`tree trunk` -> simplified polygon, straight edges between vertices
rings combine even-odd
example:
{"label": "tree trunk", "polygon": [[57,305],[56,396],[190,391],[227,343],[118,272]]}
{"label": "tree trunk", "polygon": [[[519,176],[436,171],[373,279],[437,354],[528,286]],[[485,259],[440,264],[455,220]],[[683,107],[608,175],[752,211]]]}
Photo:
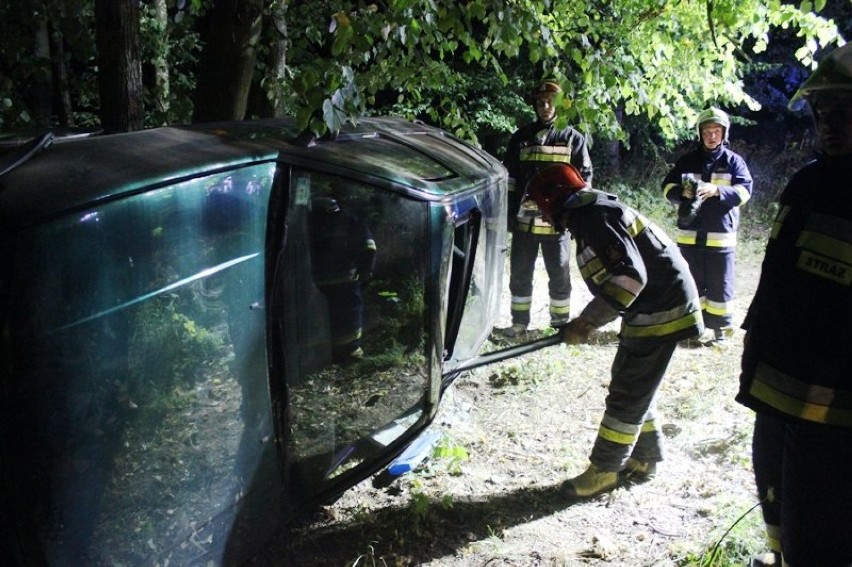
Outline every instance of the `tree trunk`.
{"label": "tree trunk", "polygon": [[203,49],[196,90],[193,122],[228,120],[242,120],[245,116],[256,56],[256,46],[261,33],[264,0],[217,0],[208,14],[208,20],[202,33]]}
{"label": "tree trunk", "polygon": [[269,17],[265,18],[263,24],[262,40],[263,44],[269,47],[263,68],[269,71],[262,86],[256,78],[252,86],[249,99],[248,113],[263,117],[280,117],[284,115],[283,105],[284,93],[286,86],[286,60],[288,38],[286,22],[286,13],[288,0],[273,0],[268,10]]}
{"label": "tree trunk", "polygon": [[170,94],[170,77],[168,63],[169,43],[168,32],[168,16],[166,0],[153,0],[151,4],[154,18],[158,23],[158,28],[164,32],[157,39],[158,47],[152,63],[155,76],[154,98],[156,107],[155,115],[161,117],[160,124],[169,124]]}
{"label": "tree trunk", "polygon": [[[41,126],[46,126],[50,125],[53,112],[51,101],[52,86],[50,82],[50,77],[48,73],[34,73],[32,76],[34,83],[30,93],[32,114],[35,123]],[[31,9],[34,16],[34,56],[39,68],[47,68],[47,64],[50,60],[50,48],[47,12],[41,0],[33,0]]]}
{"label": "tree trunk", "polygon": [[[622,145],[620,141],[614,138],[608,145],[609,162],[614,173],[620,173],[622,168],[621,151]],[[624,115],[624,109],[623,104],[616,105],[615,111],[617,122],[621,125],[623,125]]]}
{"label": "tree trunk", "polygon": [[51,71],[53,86],[53,96],[58,124],[69,128],[74,126],[72,102],[69,87],[68,72],[65,60],[64,44],[62,33],[53,19],[48,18],[48,31],[50,47]]}
{"label": "tree trunk", "polygon": [[142,78],[139,43],[139,15],[131,0],[95,0],[96,39],[98,48],[99,71],[98,76],[102,127],[107,132],[124,132],[142,129],[144,125],[144,114]]}

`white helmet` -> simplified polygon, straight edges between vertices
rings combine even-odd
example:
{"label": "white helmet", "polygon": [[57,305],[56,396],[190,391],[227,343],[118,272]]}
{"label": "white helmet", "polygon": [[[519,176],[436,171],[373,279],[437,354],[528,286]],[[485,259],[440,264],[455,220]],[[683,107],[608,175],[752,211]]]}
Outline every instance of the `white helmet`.
{"label": "white helmet", "polygon": [[699,140],[701,139],[701,126],[707,123],[712,123],[720,125],[724,128],[724,135],[723,142],[727,142],[730,128],[730,120],[729,115],[720,109],[713,107],[709,107],[700,113],[697,120],[696,127],[698,132]]}
{"label": "white helmet", "polygon": [[821,61],[818,67],[800,87],[791,99],[788,106],[792,111],[801,108],[803,101],[822,91],[833,90],[852,90],[852,42],[837,48]]}

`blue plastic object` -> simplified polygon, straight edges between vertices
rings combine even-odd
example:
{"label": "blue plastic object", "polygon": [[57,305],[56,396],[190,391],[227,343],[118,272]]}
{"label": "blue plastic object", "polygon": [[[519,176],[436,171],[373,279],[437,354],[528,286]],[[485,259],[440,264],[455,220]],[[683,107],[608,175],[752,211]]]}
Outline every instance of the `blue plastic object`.
{"label": "blue plastic object", "polygon": [[426,431],[419,437],[398,457],[389,466],[387,470],[390,475],[397,476],[411,471],[421,464],[423,460],[430,455],[433,447],[441,436],[441,433],[436,431]]}

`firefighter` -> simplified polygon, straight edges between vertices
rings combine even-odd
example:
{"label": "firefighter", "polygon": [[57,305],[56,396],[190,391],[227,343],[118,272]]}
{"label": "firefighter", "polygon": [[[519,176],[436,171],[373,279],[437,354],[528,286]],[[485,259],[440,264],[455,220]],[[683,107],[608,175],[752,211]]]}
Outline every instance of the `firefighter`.
{"label": "firefighter", "polygon": [[533,201],[525,196],[523,190],[531,176],[539,169],[553,163],[569,163],[575,165],[586,179],[592,181],[592,167],[585,136],[569,125],[558,129],[555,123],[558,102],[563,90],[554,80],[544,80],[533,91],[530,96],[538,120],[517,130],[509,141],[505,162],[509,173],[508,224],[512,236],[510,255],[510,282],[512,327],[502,330],[504,337],[513,338],[526,331],[530,323],[535,263],[540,249],[549,279],[550,325],[557,328],[567,323],[570,317],[570,237],[555,230],[553,226],[543,220]]}
{"label": "firefighter", "polygon": [[756,486],[761,500],[768,539],[773,552],[753,565],[775,565],[832,567],[852,565],[852,381],[852,363],[850,315],[852,311],[852,123],[852,43],[832,51],[792,97],[791,108],[804,101],[810,108],[820,146],[818,157],[794,174],[779,198],[779,208],[765,252],[759,284],[743,324],[745,335],[738,401],[756,412],[752,449]]}
{"label": "firefighter", "polygon": [[367,224],[352,214],[342,210],[336,199],[329,197],[319,197],[311,200],[311,251],[312,271],[315,284],[324,295],[328,303],[332,346],[332,361],[346,364],[364,356],[361,346],[363,321],[363,294],[372,277],[375,264],[376,244]]}
{"label": "firefighter", "polygon": [[735,249],[739,219],[739,207],[749,201],[752,190],[752,177],[744,159],[727,147],[730,129],[730,118],[723,110],[711,107],[701,112],[697,120],[698,146],[680,158],[664,179],[662,185],[666,198],[678,207],[678,230],[676,240],[690,268],[701,296],[705,325],[714,332],[711,341],[723,341],[733,333],[733,306],[735,275]]}
{"label": "firefighter", "polygon": [[618,201],[615,196],[588,188],[577,169],[568,164],[556,164],[540,171],[531,179],[527,191],[557,231],[568,231],[576,241],[576,255],[580,272],[594,297],[576,317],[561,330],[563,340],[570,345],[586,342],[593,330],[621,317],[618,347],[611,370],[611,380],[604,413],[590,457],[591,464],[585,472],[565,482],[564,491],[570,496],[588,497],[614,487],[619,483],[620,473],[637,478],[654,476],[657,462],[663,459],[662,435],[655,418],[655,396],[678,341],[699,335],[703,330],[699,296],[688,266],[672,240],[642,215]]}

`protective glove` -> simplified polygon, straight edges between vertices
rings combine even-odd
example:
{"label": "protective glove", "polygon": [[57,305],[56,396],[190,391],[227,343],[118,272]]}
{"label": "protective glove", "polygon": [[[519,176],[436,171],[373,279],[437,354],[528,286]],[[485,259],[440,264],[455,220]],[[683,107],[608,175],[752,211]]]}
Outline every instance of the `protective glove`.
{"label": "protective glove", "polygon": [[696,188],[695,195],[697,199],[704,200],[711,197],[719,197],[719,188],[714,184],[702,181],[699,181]]}
{"label": "protective glove", "polygon": [[591,332],[596,329],[596,326],[584,317],[580,316],[572,320],[562,328],[561,335],[562,341],[569,345],[586,343]]}

